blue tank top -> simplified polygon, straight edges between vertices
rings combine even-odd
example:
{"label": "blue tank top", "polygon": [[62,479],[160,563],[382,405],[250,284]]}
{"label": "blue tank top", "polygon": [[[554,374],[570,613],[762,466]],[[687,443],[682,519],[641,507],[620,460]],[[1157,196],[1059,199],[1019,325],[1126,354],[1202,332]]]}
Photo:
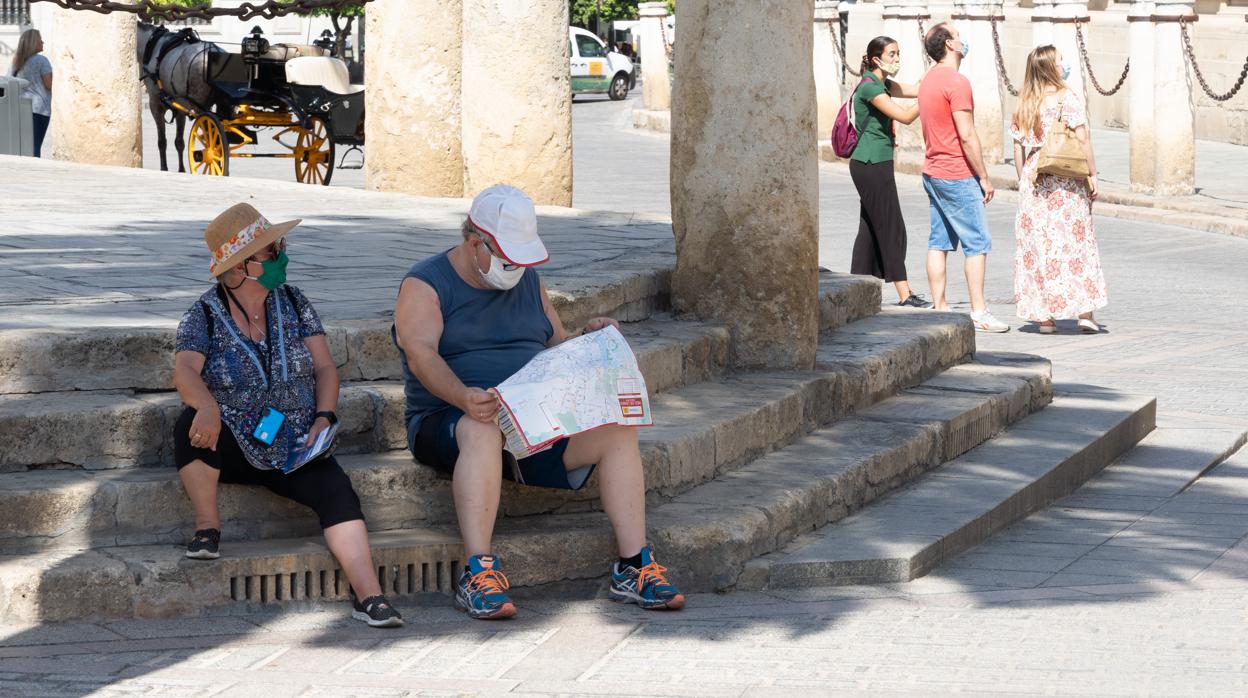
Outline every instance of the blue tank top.
{"label": "blue tank top", "polygon": [[[545,348],[553,333],[553,328],[544,311],[539,276],[535,269],[527,268],[518,285],[507,291],[477,289],[465,282],[451,264],[447,251],[415,264],[405,276],[417,278],[431,286],[438,295],[443,321],[443,329],[438,348],[440,355],[459,379],[468,387],[487,388],[494,387],[515,373]],[[448,407],[448,403],[430,393],[410,370],[405,352],[399,347],[405,381],[406,408],[405,413],[409,449],[413,445],[421,424],[426,417]]]}

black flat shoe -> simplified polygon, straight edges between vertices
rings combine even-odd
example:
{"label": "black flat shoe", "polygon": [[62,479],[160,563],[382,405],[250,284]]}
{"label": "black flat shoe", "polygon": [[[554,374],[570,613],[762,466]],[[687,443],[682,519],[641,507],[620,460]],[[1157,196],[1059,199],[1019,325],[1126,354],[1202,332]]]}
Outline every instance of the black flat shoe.
{"label": "black flat shoe", "polygon": [[219,551],[220,531],[216,529],[202,529],[197,531],[189,543],[185,554],[186,558],[201,560],[211,560],[219,558]]}
{"label": "black flat shoe", "polygon": [[924,308],[928,308],[932,307],[932,303],[921,296],[913,293],[904,300],[898,303],[897,305],[903,307]]}

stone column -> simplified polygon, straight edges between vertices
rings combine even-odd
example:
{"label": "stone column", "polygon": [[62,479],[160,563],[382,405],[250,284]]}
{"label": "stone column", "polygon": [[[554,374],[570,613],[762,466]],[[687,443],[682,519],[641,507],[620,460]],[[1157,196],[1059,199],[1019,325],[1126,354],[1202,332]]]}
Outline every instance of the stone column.
{"label": "stone column", "polygon": [[1154,102],[1153,123],[1162,126],[1155,131],[1154,152],[1155,163],[1154,192],[1163,196],[1189,195],[1194,193],[1195,148],[1194,129],[1195,116],[1192,91],[1188,81],[1188,67],[1177,17],[1194,16],[1194,0],[1164,0],[1156,3],[1154,14],[1158,19],[1154,26],[1153,98]]}
{"label": "stone column", "polygon": [[[1052,44],[1053,39],[1053,26],[1051,22],[1054,9],[1054,0],[1033,0],[1032,27],[1033,47]],[[1018,86],[1021,91],[1021,79]]]}
{"label": "stone column", "polygon": [[834,36],[836,41],[840,41],[840,18],[837,0],[816,0],[813,30],[813,52],[812,57],[818,109],[817,132],[820,139],[829,137],[842,101],[841,82],[843,63],[833,44]]}
{"label": "stone column", "polygon": [[570,206],[572,201],[571,94],[569,44],[569,10],[567,0],[463,0],[463,49],[462,110],[465,195],[471,196],[491,185],[502,182],[521,188],[538,204]]}
{"label": "stone column", "polygon": [[[1053,0],[1053,8],[1052,43],[1071,67],[1071,73],[1066,81],[1070,89],[1086,100],[1087,92],[1085,71],[1080,55],[1076,38],[1076,22],[1082,22],[1086,36],[1087,22],[1089,18],[1087,0]],[[1019,90],[1023,89],[1020,83]]]}
{"label": "stone column", "polygon": [[959,0],[955,5],[955,17],[959,20],[957,26],[962,37],[968,41],[973,48],[962,63],[961,72],[968,77],[972,85],[975,105],[974,116],[985,163],[990,165],[1004,162],[1003,96],[992,35],[992,27],[988,18],[992,16],[1004,18],[1003,0]]}
{"label": "stone column", "polygon": [[1154,187],[1156,163],[1154,149],[1155,132],[1153,127],[1154,109],[1154,27],[1150,19],[1156,4],[1151,0],[1134,0],[1128,16],[1130,71],[1128,77],[1128,105],[1130,172],[1131,189],[1138,192],[1151,193]]}
{"label": "stone column", "polygon": [[671,291],[676,309],[729,325],[738,364],[802,369],[812,367],[817,343],[818,188],[815,87],[811,65],[814,0],[680,0],[676,8],[680,38],[675,47],[676,76],[673,95],[671,154],[672,207],[677,256]]}
{"label": "stone column", "polygon": [[641,56],[643,87],[643,102],[647,110],[661,111],[670,109],[671,99],[671,90],[668,55],[663,23],[669,18],[666,2],[644,2],[639,5]]}
{"label": "stone column", "polygon": [[[885,34],[897,41],[902,65],[896,78],[899,82],[914,83],[919,82],[928,68],[920,24],[926,29],[932,26],[927,0],[885,0],[883,16]],[[896,124],[897,142],[900,148],[914,150],[922,149],[923,141],[920,120],[908,125]],[[847,59],[855,68],[865,50],[865,44],[856,51],[847,51]]]}
{"label": "stone column", "polygon": [[136,46],[137,22],[132,14],[121,12],[106,14],[57,8],[51,15],[51,30],[47,33],[55,81],[53,93],[50,141],[54,159],[85,163],[131,167],[142,167],[142,130],[141,113],[144,103],[138,69]]}
{"label": "stone column", "polygon": [[464,195],[464,165],[461,142],[461,43],[463,15],[462,0],[405,0],[401,2],[371,2],[366,17],[369,48],[365,53],[367,81],[365,122],[367,149],[365,176],[368,189],[438,197],[460,197]]}

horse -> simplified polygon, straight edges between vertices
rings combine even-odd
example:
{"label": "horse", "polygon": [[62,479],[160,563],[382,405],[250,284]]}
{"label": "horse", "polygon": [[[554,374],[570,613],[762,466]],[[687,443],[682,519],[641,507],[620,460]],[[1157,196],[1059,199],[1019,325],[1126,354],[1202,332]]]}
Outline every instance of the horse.
{"label": "horse", "polygon": [[208,107],[213,98],[213,88],[207,79],[210,54],[222,50],[213,43],[201,41],[191,28],[176,32],[140,20],[137,39],[137,51],[142,77],[149,99],[149,108],[157,126],[158,142],[162,171],[168,171],[167,156],[166,114],[172,109],[174,113],[175,143],[178,159],[178,172],[186,172],[183,154],[185,149],[184,133],[187,113],[170,107],[167,100],[184,100],[202,109]]}

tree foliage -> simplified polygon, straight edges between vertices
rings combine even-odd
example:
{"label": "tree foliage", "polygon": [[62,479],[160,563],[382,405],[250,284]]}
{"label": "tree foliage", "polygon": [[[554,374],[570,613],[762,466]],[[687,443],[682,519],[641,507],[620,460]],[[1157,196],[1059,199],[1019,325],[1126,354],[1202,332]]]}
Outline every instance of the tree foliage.
{"label": "tree foliage", "polygon": [[[638,6],[642,0],[569,0],[569,11],[571,24],[582,26],[590,25],[601,7],[601,20],[603,24],[618,20],[629,20],[638,18]],[[669,12],[674,12],[676,0],[667,0]]]}

